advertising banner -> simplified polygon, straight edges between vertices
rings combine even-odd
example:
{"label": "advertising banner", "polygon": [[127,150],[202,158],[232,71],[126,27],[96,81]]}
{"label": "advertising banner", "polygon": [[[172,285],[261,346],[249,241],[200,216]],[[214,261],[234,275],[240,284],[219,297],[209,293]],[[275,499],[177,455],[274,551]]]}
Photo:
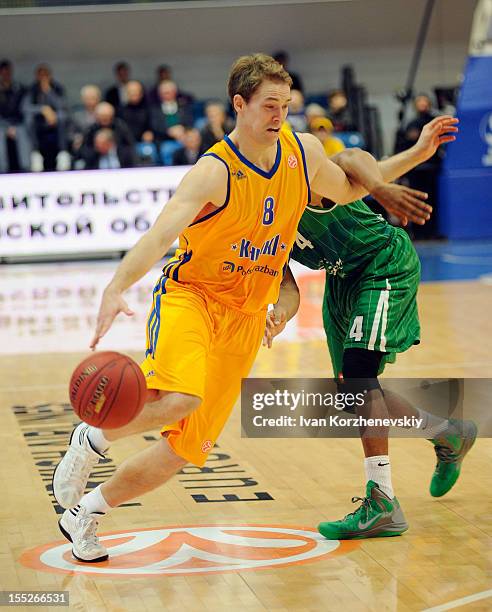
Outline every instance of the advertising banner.
{"label": "advertising banner", "polygon": [[151,226],[190,167],[170,167],[83,171],[4,175],[0,176],[0,257],[19,257],[101,253],[115,251],[125,251],[131,248],[145,231]]}

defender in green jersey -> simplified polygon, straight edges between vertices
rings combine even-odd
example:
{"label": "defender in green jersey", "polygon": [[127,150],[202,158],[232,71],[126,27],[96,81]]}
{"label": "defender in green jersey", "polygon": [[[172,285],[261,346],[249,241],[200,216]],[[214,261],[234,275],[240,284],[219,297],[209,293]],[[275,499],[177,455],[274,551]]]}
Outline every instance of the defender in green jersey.
{"label": "defender in green jersey", "polygon": [[383,353],[378,373],[382,372],[386,361],[394,361],[395,353],[404,351],[420,341],[420,333],[416,297],[420,276],[420,262],[413,246],[405,231],[386,222],[383,217],[372,212],[364,202],[358,201],[346,206],[308,207],[302,217],[292,255],[293,259],[312,269],[326,269],[325,295],[323,302],[323,320],[335,376],[342,374],[343,352],[350,348],[360,348]]}
{"label": "defender in green jersey", "polygon": [[[382,396],[377,377],[383,370],[386,363],[394,361],[397,354],[420,342],[420,329],[416,299],[420,276],[420,261],[406,232],[387,223],[382,216],[374,213],[361,200],[341,207],[331,202],[314,198],[316,205],[308,206],[300,221],[292,258],[312,269],[326,269],[326,280],[323,307],[323,320],[335,376],[353,385],[362,385],[370,389],[371,402],[366,417],[413,416],[423,419],[424,427],[435,447],[437,464],[430,488],[432,496],[442,496],[453,486],[459,475],[462,460],[475,440],[476,429],[473,423],[444,420],[407,405],[402,408],[401,400],[386,393]],[[366,498],[353,498],[363,502],[359,509],[339,521],[324,522],[319,525],[320,533],[330,539],[348,539],[399,535],[409,528],[392,488],[387,433],[380,429],[362,438],[365,454],[367,485]],[[416,146],[410,150],[379,163],[384,180],[393,180],[432,155],[440,144],[452,140],[456,121],[442,116],[428,124]],[[283,321],[293,313],[287,298],[281,294],[267,329],[270,339],[283,328]],[[364,185],[365,175],[356,153],[335,158],[347,173]],[[288,276],[282,291],[289,289],[292,297],[292,278]]]}

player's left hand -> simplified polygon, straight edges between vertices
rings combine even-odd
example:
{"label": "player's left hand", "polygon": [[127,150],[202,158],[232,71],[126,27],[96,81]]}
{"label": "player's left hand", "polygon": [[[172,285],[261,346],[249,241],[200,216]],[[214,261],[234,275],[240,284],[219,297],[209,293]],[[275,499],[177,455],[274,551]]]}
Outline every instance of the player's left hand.
{"label": "player's left hand", "polygon": [[381,183],[371,191],[371,195],[390,213],[394,215],[400,219],[403,225],[407,225],[409,220],[423,226],[429,218],[433,208],[425,202],[428,196],[426,193],[393,183]]}
{"label": "player's left hand", "polygon": [[457,140],[454,134],[459,131],[457,125],[460,120],[449,115],[444,115],[435,118],[424,126],[418,140],[414,146],[419,157],[424,161],[432,157],[435,153],[440,145]]}
{"label": "player's left hand", "polygon": [[284,330],[287,322],[287,314],[284,308],[274,307],[274,309],[269,311],[266,318],[266,325],[262,345],[272,348],[273,338]]}

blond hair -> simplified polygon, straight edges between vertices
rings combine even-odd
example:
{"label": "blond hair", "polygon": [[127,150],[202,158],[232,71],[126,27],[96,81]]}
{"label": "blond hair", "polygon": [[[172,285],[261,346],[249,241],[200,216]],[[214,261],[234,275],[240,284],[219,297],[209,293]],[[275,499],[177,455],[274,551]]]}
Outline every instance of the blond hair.
{"label": "blond hair", "polygon": [[264,80],[269,80],[286,84],[292,87],[292,79],[283,66],[272,57],[261,53],[240,57],[232,66],[228,81],[228,93],[231,104],[236,94],[240,94],[247,103]]}

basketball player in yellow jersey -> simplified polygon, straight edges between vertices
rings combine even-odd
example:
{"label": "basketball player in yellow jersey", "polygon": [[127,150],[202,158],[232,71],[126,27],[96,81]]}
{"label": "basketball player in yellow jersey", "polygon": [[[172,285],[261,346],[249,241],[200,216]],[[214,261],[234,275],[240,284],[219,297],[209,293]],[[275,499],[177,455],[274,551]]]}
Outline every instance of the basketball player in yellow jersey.
{"label": "basketball player in yellow jersey", "polygon": [[[66,510],[60,521],[60,529],[73,544],[73,554],[84,562],[104,561],[109,556],[95,534],[99,518],[112,508],[160,486],[188,462],[202,466],[225,423],[240,392],[241,379],[247,376],[262,340],[268,303],[276,303],[286,267],[300,217],[310,198],[310,189],[340,204],[349,203],[368,193],[327,158],[319,141],[311,135],[279,132],[288,112],[291,80],[281,65],[268,56],[259,54],[240,58],[232,67],[227,90],[238,118],[235,130],[203,156],[185,177],[155,223],[126,256],[104,292],[92,345],[93,350],[118,313],[132,314],[122,294],[164,256],[179,233],[180,245],[176,255],[165,267],[153,293],[153,303],[148,322],[146,358],[142,365],[149,389],[149,402],[134,421],[120,430],[101,430],[81,424],[72,433],[69,449],[55,471],[53,482],[54,496]],[[84,496],[84,491],[90,472],[112,441],[127,435],[161,427],[162,437],[158,442],[126,460],[109,480]],[[374,159],[368,155],[366,161],[374,176],[368,190],[389,210],[417,222],[424,222],[430,212],[420,193],[398,186],[385,184]]]}

